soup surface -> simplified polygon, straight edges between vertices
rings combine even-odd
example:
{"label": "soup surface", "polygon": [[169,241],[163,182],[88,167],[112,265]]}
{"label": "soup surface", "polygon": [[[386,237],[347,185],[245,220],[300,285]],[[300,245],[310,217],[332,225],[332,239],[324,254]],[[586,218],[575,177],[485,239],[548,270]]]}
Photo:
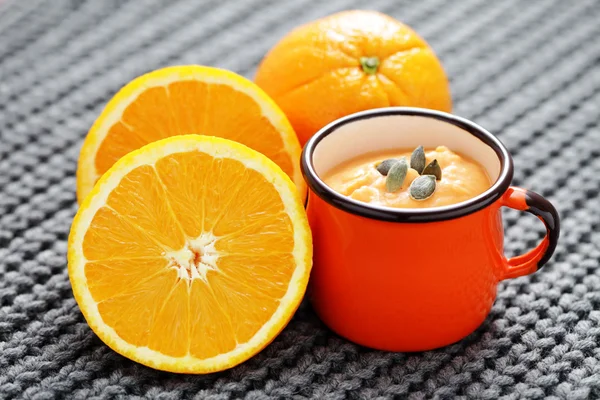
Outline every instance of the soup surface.
{"label": "soup surface", "polygon": [[366,154],[338,165],[321,178],[326,184],[339,193],[356,200],[371,204],[397,208],[421,208],[436,207],[454,204],[470,199],[482,193],[491,187],[491,181],[485,169],[475,161],[454,152],[444,146],[439,146],[434,149],[425,149],[426,163],[428,164],[435,159],[441,168],[442,173],[441,180],[436,181],[434,194],[426,200],[414,200],[409,194],[409,187],[413,180],[420,175],[416,170],[409,168],[401,188],[391,193],[386,190],[386,177],[377,170],[378,163],[389,158],[399,159],[404,157],[410,165],[412,149],[396,150]]}

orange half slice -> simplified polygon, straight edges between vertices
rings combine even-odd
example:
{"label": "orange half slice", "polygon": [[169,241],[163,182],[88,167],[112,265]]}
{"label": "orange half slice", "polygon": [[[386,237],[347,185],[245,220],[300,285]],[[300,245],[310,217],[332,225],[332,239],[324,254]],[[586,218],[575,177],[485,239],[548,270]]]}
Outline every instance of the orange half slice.
{"label": "orange half slice", "polygon": [[152,142],[176,135],[197,134],[221,137],[241,143],[269,157],[293,180],[302,196],[306,195],[306,187],[299,168],[300,146],[295,133],[284,113],[256,84],[230,71],[210,67],[190,65],[169,67],[150,72],[135,79],[126,85],[111,99],[93,125],[85,139],[80,154],[77,172],[77,197],[80,204],[91,190],[97,181],[115,162],[128,153]]}
{"label": "orange half slice", "polygon": [[121,158],[103,176],[81,206],[72,224],[68,250],[69,274],[75,298],[89,325],[103,341],[120,354],[151,367],[172,372],[205,373],[226,369],[243,362],[269,344],[289,321],[304,295],[312,263],[312,247],[309,227],[301,199],[293,183],[279,167],[265,156],[240,144],[225,139],[195,135],[184,135],[157,141]]}

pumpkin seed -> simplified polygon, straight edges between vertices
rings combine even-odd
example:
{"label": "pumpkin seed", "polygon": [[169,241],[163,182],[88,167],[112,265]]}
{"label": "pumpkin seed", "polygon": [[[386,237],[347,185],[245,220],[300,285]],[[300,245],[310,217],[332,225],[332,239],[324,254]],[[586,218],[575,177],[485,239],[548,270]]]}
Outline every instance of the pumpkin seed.
{"label": "pumpkin seed", "polygon": [[409,190],[409,194],[412,199],[417,200],[425,200],[432,196],[436,188],[436,180],[434,175],[423,175],[416,178],[411,184]]}
{"label": "pumpkin seed", "polygon": [[441,180],[442,176],[442,171],[437,161],[437,159],[435,159],[425,167],[422,173],[424,175],[434,175],[436,179],[437,180]]}
{"label": "pumpkin seed", "polygon": [[377,171],[383,175],[383,176],[387,176],[389,172],[393,165],[397,163],[399,161],[396,159],[387,159],[379,163],[376,167]]}
{"label": "pumpkin seed", "polygon": [[414,169],[421,175],[425,167],[426,161],[426,159],[424,150],[423,146],[418,146],[413,152],[411,156],[410,163],[410,167]]}
{"label": "pumpkin seed", "polygon": [[408,169],[408,162],[404,159],[400,159],[391,167],[388,173],[386,181],[386,190],[389,192],[394,192],[401,188],[404,181],[406,177]]}

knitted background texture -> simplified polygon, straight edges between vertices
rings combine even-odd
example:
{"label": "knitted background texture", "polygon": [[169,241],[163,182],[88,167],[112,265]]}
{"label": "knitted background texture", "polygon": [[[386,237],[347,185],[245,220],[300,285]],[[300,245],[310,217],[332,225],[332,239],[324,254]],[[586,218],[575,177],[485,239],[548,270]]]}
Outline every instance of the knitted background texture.
{"label": "knitted background texture", "polygon": [[[0,0],[0,398],[132,398],[281,399],[285,398],[354,399],[388,398],[571,399],[600,398],[600,2],[596,0],[489,1],[485,0],[450,1],[346,0],[238,0],[117,1],[113,0]],[[262,353],[232,370],[205,376],[179,375],[152,370],[122,357],[104,345],[88,327],[73,297],[66,269],[67,236],[76,210],[74,171],[83,137],[110,97],[129,80],[152,69],[175,64],[204,64],[227,68],[252,78],[259,60],[275,42],[296,25],[350,7],[381,10],[411,25],[433,45],[450,77],[456,114],[472,119],[495,134],[507,145],[515,160],[514,184],[539,192],[554,202],[562,217],[562,235],[554,258],[535,275],[502,282],[491,315],[475,333],[458,343],[439,350],[414,354],[380,352],[357,346],[333,334],[318,320],[309,304],[303,304],[287,328]],[[506,211],[506,255],[517,255],[534,246],[544,234],[541,222],[528,214]]]}

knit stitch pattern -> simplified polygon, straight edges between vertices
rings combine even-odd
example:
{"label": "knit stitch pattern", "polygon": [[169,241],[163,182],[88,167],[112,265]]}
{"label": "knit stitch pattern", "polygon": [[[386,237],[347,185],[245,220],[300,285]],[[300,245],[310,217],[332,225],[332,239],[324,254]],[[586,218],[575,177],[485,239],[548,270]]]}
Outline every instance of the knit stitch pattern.
{"label": "knit stitch pattern", "polygon": [[[407,398],[412,399],[575,399],[600,398],[600,3],[596,0],[485,1],[481,0],[446,1],[352,0],[242,0],[119,1],[115,0],[0,0],[0,398],[51,399],[55,398],[266,399],[298,398],[341,399]],[[309,304],[304,303],[286,329],[259,355],[231,370],[204,376],[164,373],[136,364],[111,350],[89,329],[73,297],[66,268],[67,236],[76,210],[75,175],[78,153],[85,134],[110,97],[126,82],[147,71],[173,64],[204,64],[230,69],[251,78],[261,57],[292,27],[334,12],[354,8],[378,9],[414,27],[436,50],[451,80],[455,114],[471,119],[498,135],[515,157],[515,184],[539,192],[554,203],[562,216],[562,234],[554,258],[535,275],[501,282],[493,309],[484,324],[465,340],[438,350],[413,354],[376,351],[355,345],[329,331],[317,318]],[[533,248],[545,232],[539,220],[523,213],[506,210],[506,252],[509,257]]]}

